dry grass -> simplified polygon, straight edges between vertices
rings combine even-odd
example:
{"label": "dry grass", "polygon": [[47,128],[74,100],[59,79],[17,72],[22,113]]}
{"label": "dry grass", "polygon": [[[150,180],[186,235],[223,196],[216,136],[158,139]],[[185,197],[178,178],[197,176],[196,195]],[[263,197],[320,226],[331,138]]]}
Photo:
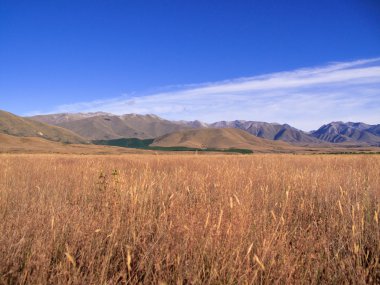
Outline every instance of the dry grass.
{"label": "dry grass", "polygon": [[143,284],[244,284],[301,283],[307,284],[328,283],[380,283],[380,227],[379,223],[380,201],[380,156],[322,156],[272,155],[233,156],[213,155],[134,155],[118,156],[32,155],[0,155],[0,283],[7,284]]}
{"label": "dry grass", "polygon": [[91,144],[67,144],[51,141],[45,139],[33,137],[22,137],[12,136],[0,133],[0,154],[3,153],[13,154],[18,153],[23,154],[27,153],[34,154],[43,154],[41,153],[50,154],[106,154],[108,155],[113,154],[117,155],[124,154],[153,153],[147,150],[143,150],[128,148],[95,145]]}

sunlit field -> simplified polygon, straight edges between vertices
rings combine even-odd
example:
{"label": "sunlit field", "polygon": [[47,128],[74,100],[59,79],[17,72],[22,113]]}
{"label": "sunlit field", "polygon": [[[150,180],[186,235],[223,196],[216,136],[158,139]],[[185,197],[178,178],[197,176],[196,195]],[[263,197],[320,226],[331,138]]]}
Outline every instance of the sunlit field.
{"label": "sunlit field", "polygon": [[380,155],[207,155],[160,155],[89,156],[71,155],[0,155],[0,284],[256,284],[380,283],[380,227],[379,223],[380,201]]}

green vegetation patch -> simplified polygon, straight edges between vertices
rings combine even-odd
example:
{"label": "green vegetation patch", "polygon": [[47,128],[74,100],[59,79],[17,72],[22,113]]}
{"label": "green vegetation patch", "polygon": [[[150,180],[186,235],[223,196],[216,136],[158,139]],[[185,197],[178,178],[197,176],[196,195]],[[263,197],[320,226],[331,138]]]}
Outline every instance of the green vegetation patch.
{"label": "green vegetation patch", "polygon": [[145,149],[149,147],[149,145],[153,143],[154,139],[148,139],[128,138],[120,138],[122,139],[102,140],[97,140],[93,141],[94,144],[101,145],[113,146],[124,147],[132,148]]}
{"label": "green vegetation patch", "polygon": [[94,144],[101,145],[114,146],[132,148],[151,150],[162,151],[187,151],[210,152],[218,152],[233,153],[250,154],[254,151],[247,149],[237,149],[233,148],[225,149],[205,148],[199,149],[201,148],[193,148],[178,146],[169,147],[153,146],[149,145],[153,143],[154,139],[149,139],[127,138],[121,138],[123,139],[101,140],[97,140],[93,141]]}

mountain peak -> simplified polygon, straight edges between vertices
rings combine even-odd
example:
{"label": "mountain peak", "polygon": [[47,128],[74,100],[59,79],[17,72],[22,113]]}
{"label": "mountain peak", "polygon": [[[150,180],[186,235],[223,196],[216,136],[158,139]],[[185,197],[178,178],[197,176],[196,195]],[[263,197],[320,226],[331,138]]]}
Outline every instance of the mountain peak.
{"label": "mountain peak", "polygon": [[311,132],[312,136],[325,141],[335,143],[341,143],[346,142],[362,144],[371,145],[380,145],[380,137],[377,133],[373,125],[366,124],[361,122],[348,122],[337,121],[327,124],[323,125],[317,130]]}

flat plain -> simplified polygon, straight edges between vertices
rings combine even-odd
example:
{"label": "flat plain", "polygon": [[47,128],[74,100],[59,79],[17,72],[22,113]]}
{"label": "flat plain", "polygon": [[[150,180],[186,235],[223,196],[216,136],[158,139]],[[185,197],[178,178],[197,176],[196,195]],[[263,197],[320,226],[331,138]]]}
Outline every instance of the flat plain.
{"label": "flat plain", "polygon": [[302,155],[280,154],[230,155],[214,154],[158,154],[88,155],[36,154],[0,154],[0,284],[254,284],[319,284],[324,283],[345,284],[380,283],[380,227],[379,223],[380,201],[380,155]]}

